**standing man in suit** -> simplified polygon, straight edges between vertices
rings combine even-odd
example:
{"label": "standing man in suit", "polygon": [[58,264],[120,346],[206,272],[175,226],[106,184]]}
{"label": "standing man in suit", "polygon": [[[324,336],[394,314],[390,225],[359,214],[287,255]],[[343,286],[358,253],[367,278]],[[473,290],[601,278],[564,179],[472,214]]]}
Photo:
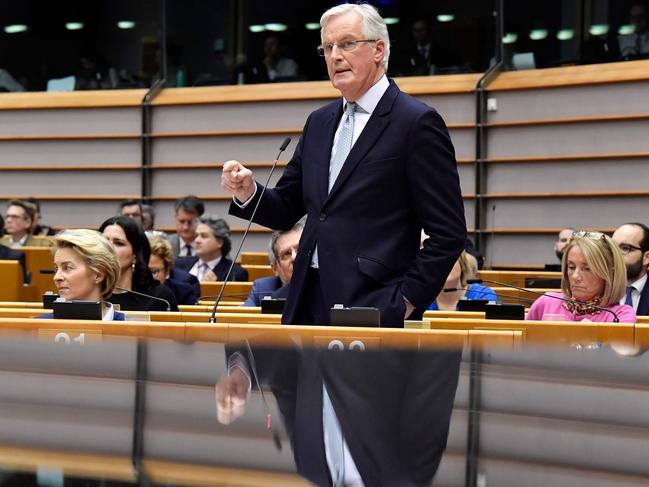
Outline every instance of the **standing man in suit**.
{"label": "standing man in suit", "polygon": [[620,247],[625,261],[627,272],[627,292],[619,304],[628,304],[633,307],[637,315],[649,315],[649,286],[647,286],[647,271],[649,264],[649,227],[641,223],[625,223],[615,230],[612,238]]}
{"label": "standing man in suit", "polygon": [[[404,93],[386,77],[390,47],[387,26],[374,7],[366,4],[341,4],[326,11],[320,20],[322,43],[317,50],[325,59],[332,84],[344,97],[310,114],[295,153],[274,189],[264,192],[249,170],[236,161],[228,161],[223,167],[222,186],[234,196],[230,212],[247,219],[261,197],[256,223],[276,229],[289,229],[304,213],[308,216],[300,242],[283,319],[284,324],[329,324],[332,305],[378,307],[382,326],[402,327],[406,317],[420,315],[441,290],[447,276],[465,245],[466,225],[453,147],[445,124],[436,111]],[[307,350],[297,353],[257,354],[257,367],[263,380],[270,384],[281,409],[294,452],[298,472],[317,485],[429,485],[445,446],[459,366],[459,353],[453,353],[439,362],[396,352],[385,355],[358,354],[365,366],[354,366],[354,356],[346,358]],[[243,355],[237,351],[229,357],[228,376],[220,379],[215,393],[219,414],[240,413],[250,384]],[[419,250],[421,229],[430,236]]]}
{"label": "standing man in suit", "polygon": [[203,215],[205,208],[203,201],[197,197],[192,195],[188,195],[177,200],[174,205],[176,234],[169,236],[169,242],[172,247],[174,258],[195,256],[196,252],[194,246],[194,241],[196,237],[196,227],[201,216]]}
{"label": "standing man in suit", "polygon": [[[195,230],[197,234],[194,242],[195,256],[182,257],[177,260],[174,267],[188,272],[200,281],[224,281],[232,262],[228,257],[231,248],[230,229],[226,221],[220,218],[205,216],[200,219],[200,223]],[[248,272],[239,265],[235,263],[229,281],[248,281]]]}
{"label": "standing man in suit", "polygon": [[[308,216],[295,263],[292,284],[284,315],[284,323],[329,324],[329,309],[334,305],[379,307],[382,326],[403,326],[403,321],[415,311],[422,313],[441,289],[448,274],[463,248],[466,237],[464,211],[453,147],[445,123],[435,110],[404,93],[386,75],[390,45],[383,18],[368,20],[370,8],[345,4],[337,7],[333,14],[323,16],[322,44],[317,51],[324,57],[333,86],[344,96],[309,115],[294,155],[274,189],[265,192],[255,219],[257,223],[275,229],[289,229],[305,212]],[[255,182],[251,171],[236,161],[227,161],[223,169],[221,186],[235,197],[229,212],[248,219],[262,191],[262,185]],[[422,228],[430,237],[419,251],[419,237]]]}
{"label": "standing man in suit", "polygon": [[285,287],[278,295],[284,298],[292,277],[295,258],[299,247],[299,242],[304,225],[300,220],[290,231],[277,231],[273,232],[269,245],[268,253],[270,264],[275,276],[256,279],[253,283],[252,290],[243,305],[248,307],[261,306],[262,299],[267,296],[276,297],[276,292]]}
{"label": "standing man in suit", "polygon": [[0,244],[10,247],[15,248],[26,246],[49,246],[50,242],[45,239],[35,239],[31,233],[31,229],[36,209],[34,205],[25,201],[19,200],[11,200],[8,204],[7,211],[5,218],[5,230],[6,234],[0,240]]}

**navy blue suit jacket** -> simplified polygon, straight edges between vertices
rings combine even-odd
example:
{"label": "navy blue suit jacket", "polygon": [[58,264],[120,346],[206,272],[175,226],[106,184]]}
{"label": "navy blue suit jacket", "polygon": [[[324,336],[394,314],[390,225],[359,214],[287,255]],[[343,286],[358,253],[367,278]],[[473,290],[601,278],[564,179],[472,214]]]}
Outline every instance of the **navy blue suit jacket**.
{"label": "navy blue suit jacket", "polygon": [[0,245],[0,260],[17,260],[19,263],[23,271],[23,275],[25,275],[26,268],[25,265],[25,256],[24,252],[2,245]]}
{"label": "navy blue suit jacket", "polygon": [[[232,261],[226,258],[222,258],[216,266],[212,270],[217,277],[217,281],[223,281],[225,278]],[[188,257],[182,257],[177,259],[174,265],[174,267],[184,271],[189,272],[194,265],[199,259],[197,256],[192,256]],[[229,281],[248,281],[248,272],[238,264],[235,263]]]}
{"label": "navy blue suit jacket", "polygon": [[197,278],[188,272],[178,268],[172,268],[168,278],[164,284],[174,293],[178,304],[191,305],[196,304],[200,296],[200,284]]}
{"label": "navy blue suit jacket", "polygon": [[[292,290],[287,301],[283,323],[299,323],[301,297],[314,249],[317,244],[322,292],[327,309],[338,303],[348,306],[371,306],[380,308],[382,326],[402,326],[405,312],[404,296],[420,311],[425,310],[441,290],[448,274],[464,247],[466,235],[463,204],[453,147],[445,123],[435,110],[400,91],[393,81],[389,86],[354,145],[331,191],[328,194],[328,173],[334,135],[342,116],[342,101],[338,100],[318,109],[309,116],[294,154],[275,188],[266,190],[255,218],[256,223],[278,230],[288,230],[306,213],[308,217],[301,239],[292,277]],[[257,192],[244,210],[232,203],[229,213],[249,219],[264,186],[257,182]],[[419,251],[422,227],[430,237]]]}
{"label": "navy blue suit jacket", "polygon": [[256,279],[253,283],[252,289],[249,295],[243,305],[247,307],[261,306],[261,300],[266,296],[270,296],[278,289],[282,286],[282,281],[276,275],[271,277],[264,277]]}

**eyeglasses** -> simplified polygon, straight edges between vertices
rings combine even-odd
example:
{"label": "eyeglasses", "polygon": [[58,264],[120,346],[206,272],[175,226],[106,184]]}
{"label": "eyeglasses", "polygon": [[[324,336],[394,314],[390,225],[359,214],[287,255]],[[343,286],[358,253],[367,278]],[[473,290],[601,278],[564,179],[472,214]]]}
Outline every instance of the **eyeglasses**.
{"label": "eyeglasses", "polygon": [[605,234],[600,232],[578,231],[574,231],[572,234],[572,238],[584,238],[599,239],[603,239],[605,238]]}
{"label": "eyeglasses", "polygon": [[5,218],[7,220],[13,220],[20,219],[27,220],[27,216],[23,215],[9,214],[7,214]]}
{"label": "eyeglasses", "polygon": [[641,248],[630,244],[622,243],[618,245],[622,253],[626,255],[633,251],[642,251],[642,249]]}
{"label": "eyeglasses", "polygon": [[357,47],[358,43],[366,43],[376,42],[377,39],[372,40],[368,39],[362,39],[360,40],[346,40],[339,43],[328,43],[321,45],[317,46],[317,50],[318,54],[322,57],[327,57],[331,56],[334,46],[336,46],[343,51],[348,52],[353,51]]}

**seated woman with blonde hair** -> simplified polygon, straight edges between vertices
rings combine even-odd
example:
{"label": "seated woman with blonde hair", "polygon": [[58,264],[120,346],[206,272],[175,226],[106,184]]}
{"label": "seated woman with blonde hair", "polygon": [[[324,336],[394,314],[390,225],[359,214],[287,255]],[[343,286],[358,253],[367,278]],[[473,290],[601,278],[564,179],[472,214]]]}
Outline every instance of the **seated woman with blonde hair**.
{"label": "seated woman with blonde hair", "polygon": [[446,292],[442,291],[437,297],[435,301],[429,306],[428,310],[445,310],[449,311],[456,310],[460,300],[470,300],[481,299],[495,302],[497,298],[495,292],[489,287],[478,284],[472,284],[467,287],[467,280],[477,277],[477,260],[470,254],[466,251],[463,251],[450,272],[445,282],[444,289],[450,290]]}
{"label": "seated woman with blonde hair", "polygon": [[[62,231],[51,239],[53,243],[55,273],[54,280],[59,296],[67,301],[78,300],[102,302],[102,319],[108,321],[125,321],[124,314],[114,310],[111,304],[106,301],[111,295],[120,276],[120,268],[117,256],[113,247],[107,239],[97,231],[84,229]],[[53,314],[45,314],[39,318],[53,318]]]}
{"label": "seated woman with blonde hair", "polygon": [[160,236],[149,237],[151,252],[149,260],[149,269],[156,280],[170,289],[174,294],[178,304],[191,305],[196,304],[200,296],[200,284],[197,278],[185,271],[174,267],[173,251],[168,241],[164,238]]}
{"label": "seated woman with blonde hair", "polygon": [[539,298],[533,303],[525,319],[532,320],[590,322],[614,322],[617,315],[620,322],[635,323],[636,315],[632,307],[625,304],[620,306],[619,301],[625,296],[626,280],[626,269],[623,257],[617,244],[608,236],[599,232],[574,231],[562,257],[562,293],[550,292]]}

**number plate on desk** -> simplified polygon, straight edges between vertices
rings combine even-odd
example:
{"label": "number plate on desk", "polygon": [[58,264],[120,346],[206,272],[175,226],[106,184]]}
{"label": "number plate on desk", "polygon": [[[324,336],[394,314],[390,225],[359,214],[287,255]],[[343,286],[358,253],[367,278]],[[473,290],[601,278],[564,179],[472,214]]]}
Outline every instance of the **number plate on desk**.
{"label": "number plate on desk", "polygon": [[102,335],[102,331],[98,330],[91,330],[87,331],[81,330],[42,329],[38,329],[38,335],[40,340],[58,344],[69,345],[82,345],[89,342],[96,342],[101,341]]}
{"label": "number plate on desk", "polygon": [[320,348],[324,348],[335,351],[350,350],[362,351],[369,348],[374,349],[380,348],[381,341],[380,337],[349,337],[337,338],[329,336],[314,336],[313,341],[314,346]]}

